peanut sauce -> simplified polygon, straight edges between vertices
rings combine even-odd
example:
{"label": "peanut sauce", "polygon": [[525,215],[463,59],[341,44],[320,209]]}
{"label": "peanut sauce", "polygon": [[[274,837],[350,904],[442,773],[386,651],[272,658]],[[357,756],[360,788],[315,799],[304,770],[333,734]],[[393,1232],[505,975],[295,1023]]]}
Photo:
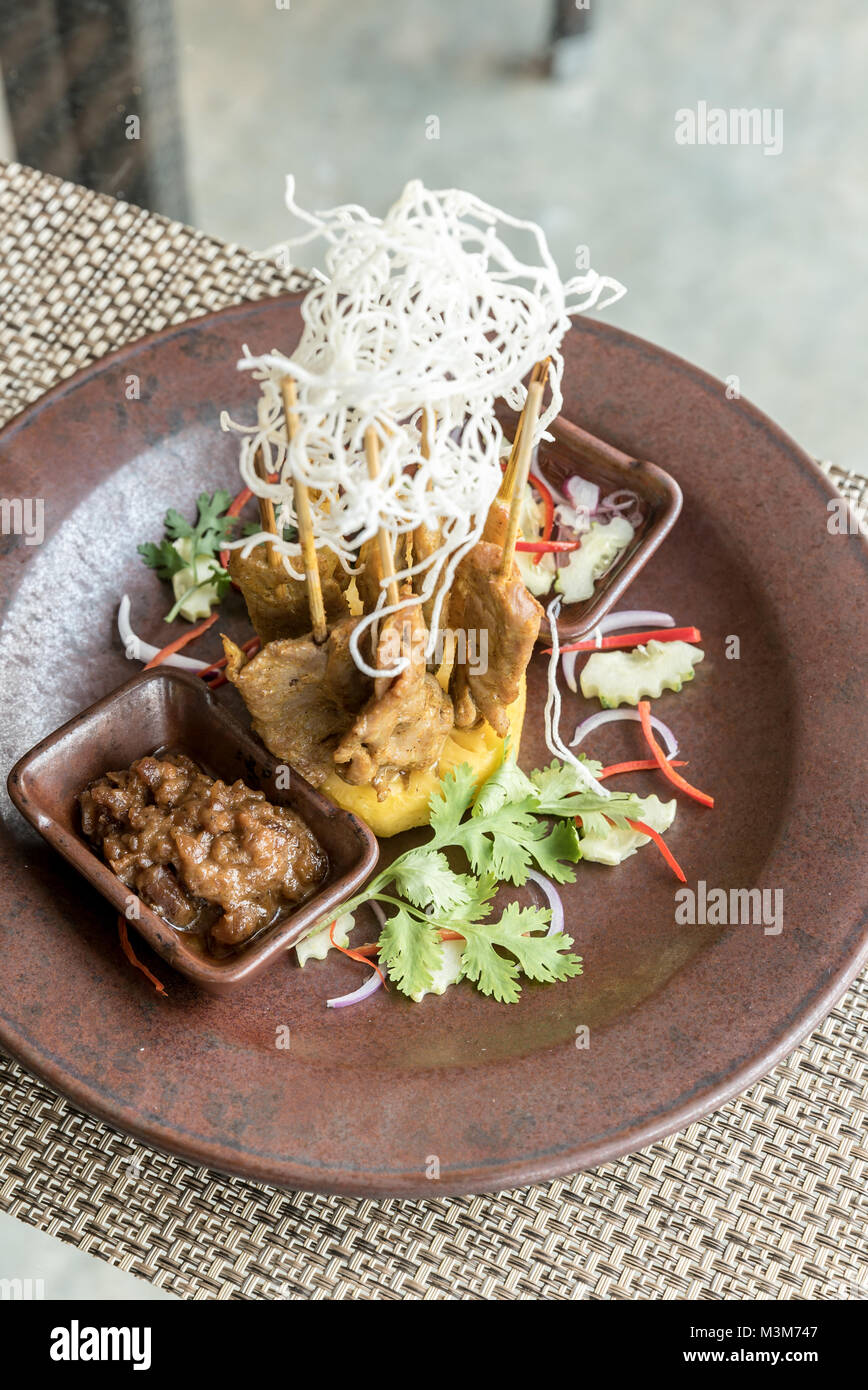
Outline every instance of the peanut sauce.
{"label": "peanut sauce", "polygon": [[308,899],[328,873],[328,856],[305,822],[291,809],[270,803],[263,792],[249,788],[241,779],[230,785],[206,774],[193,760],[180,752],[161,752],[134,761],[128,770],[109,772],[88,786],[79,796],[82,830],[120,880],[179,931],[197,933],[207,953],[221,956],[237,948],[290,909]]}

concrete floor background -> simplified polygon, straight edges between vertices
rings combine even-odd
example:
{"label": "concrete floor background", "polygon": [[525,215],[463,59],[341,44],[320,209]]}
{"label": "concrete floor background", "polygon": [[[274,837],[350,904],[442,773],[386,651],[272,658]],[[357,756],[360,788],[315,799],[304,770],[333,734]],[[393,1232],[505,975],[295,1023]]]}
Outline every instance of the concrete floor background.
{"label": "concrete floor background", "polygon": [[[291,0],[290,10],[278,10],[274,0],[176,0],[176,32],[194,222],[209,232],[254,248],[272,244],[290,231],[282,200],[284,175],[296,173],[300,202],[314,208],[356,200],[382,212],[411,176],[436,186],[457,185],[543,225],[564,274],[570,273],[576,244],[588,244],[594,266],[623,280],[630,292],[607,316],[723,377],[738,374],[742,392],[784,425],[807,450],[868,473],[863,436],[868,295],[866,148],[868,9],[860,0],[829,0],[822,6],[801,6],[779,0],[732,0],[727,6],[690,4],[685,0],[592,0],[595,22],[589,39],[573,51],[579,68],[571,80],[547,81],[533,61],[543,51],[550,6],[531,0]],[[0,1217],[0,1277],[45,1277],[47,1297],[124,1298],[168,1296],[8,1217]],[[674,140],[675,111],[703,100],[718,106],[783,108],[783,151],[771,158],[755,147],[681,147]],[[425,139],[429,116],[439,117],[440,139]]]}
{"label": "concrete floor background", "polygon": [[[411,176],[436,187],[457,185],[543,225],[564,274],[570,272],[577,243],[590,246],[592,265],[623,280],[630,292],[608,315],[613,321],[684,356],[720,376],[739,375],[742,391],[814,453],[868,472],[863,440],[868,306],[868,185],[864,179],[867,108],[868,9],[861,0],[828,0],[820,7],[775,0],[734,0],[726,6],[689,4],[686,0],[592,0],[593,26],[572,81],[546,81],[530,60],[542,53],[551,11],[544,0],[358,0],[291,0],[290,10],[277,10],[274,0],[176,0],[177,42],[194,220],[208,231],[260,249],[288,234],[290,223],[282,204],[284,174],[294,171],[301,204],[315,208],[356,200],[381,213]],[[776,157],[755,146],[679,146],[674,139],[675,111],[704,100],[711,106],[782,108],[784,149]],[[426,119],[439,117],[440,139],[426,139]]]}

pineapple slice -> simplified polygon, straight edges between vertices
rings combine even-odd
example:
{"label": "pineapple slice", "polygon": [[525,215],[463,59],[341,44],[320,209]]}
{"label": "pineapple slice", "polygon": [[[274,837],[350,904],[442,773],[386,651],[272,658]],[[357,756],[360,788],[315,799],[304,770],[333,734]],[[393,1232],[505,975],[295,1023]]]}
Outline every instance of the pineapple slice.
{"label": "pineapple slice", "polygon": [[[396,775],[385,800],[379,801],[372,786],[352,786],[333,771],[319,789],[329,798],[367,823],[378,837],[385,838],[429,823],[429,799],[447,773],[465,762],[473,768],[477,789],[496,770],[502,760],[504,740],[485,721],[473,729],[453,729],[445,742],[436,769]],[[523,677],[519,695],[508,711],[511,747],[518,754],[526,704],[526,685]]]}

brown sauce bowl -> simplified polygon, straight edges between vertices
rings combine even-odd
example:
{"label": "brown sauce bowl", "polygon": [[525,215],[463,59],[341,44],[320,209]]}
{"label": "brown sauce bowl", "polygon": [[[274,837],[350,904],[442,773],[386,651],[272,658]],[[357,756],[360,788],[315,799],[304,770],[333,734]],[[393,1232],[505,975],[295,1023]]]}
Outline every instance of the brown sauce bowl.
{"label": "brown sauce bowl", "polygon": [[329,857],[329,874],[312,896],[243,943],[234,954],[219,958],[206,954],[196,936],[177,930],[139,898],[133,926],[164,961],[204,989],[219,996],[254,980],[322,919],[340,907],[367,879],[379,858],[379,845],[371,829],[355,816],[337,807],[291,768],[288,787],[277,787],[278,762],[263,745],[223,710],[203,681],[196,675],[163,666],[141,673],[98,701],[35,746],[16,763],[7,778],[10,797],[23,816],[123,915],[133,893],[86,840],[81,829],[78,795],[86,786],[109,771],[127,768],[140,757],[168,747],[188,755],[211,776],[229,783],[239,780],[264,794],[270,802],[291,808],[307,824]]}

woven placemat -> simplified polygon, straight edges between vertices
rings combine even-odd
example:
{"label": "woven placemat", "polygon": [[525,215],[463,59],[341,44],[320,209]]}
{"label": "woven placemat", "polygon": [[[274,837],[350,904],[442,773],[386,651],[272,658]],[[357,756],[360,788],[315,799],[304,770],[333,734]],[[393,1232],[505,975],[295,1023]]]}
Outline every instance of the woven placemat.
{"label": "woven placemat", "polygon": [[[150,1151],[78,1111],[10,1060],[0,1057],[0,1208],[134,1274],[189,1298],[415,1298],[827,1299],[868,1297],[865,1230],[868,1223],[866,1113],[868,980],[863,976],[810,1040],[743,1096],[673,1137],[594,1171],[493,1197],[416,1201],[347,1199],[290,1193],[220,1175]],[[0,171],[0,413],[4,419],[84,363],[141,334],[239,300],[277,293],[288,285],[276,267],[175,223],[13,164]],[[825,465],[826,470],[857,505],[868,501],[867,481]]]}

